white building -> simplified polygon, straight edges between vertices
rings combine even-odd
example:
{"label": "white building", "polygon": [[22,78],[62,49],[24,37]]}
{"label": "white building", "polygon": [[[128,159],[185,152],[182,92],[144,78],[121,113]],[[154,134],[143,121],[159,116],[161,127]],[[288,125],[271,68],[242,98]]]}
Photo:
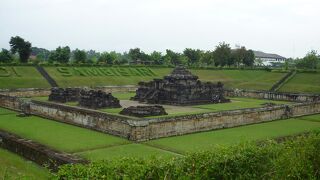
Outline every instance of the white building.
{"label": "white building", "polygon": [[286,58],[276,54],[265,53],[261,51],[254,51],[255,59],[255,64],[258,65],[271,66],[275,64],[276,63],[284,63],[286,59]]}

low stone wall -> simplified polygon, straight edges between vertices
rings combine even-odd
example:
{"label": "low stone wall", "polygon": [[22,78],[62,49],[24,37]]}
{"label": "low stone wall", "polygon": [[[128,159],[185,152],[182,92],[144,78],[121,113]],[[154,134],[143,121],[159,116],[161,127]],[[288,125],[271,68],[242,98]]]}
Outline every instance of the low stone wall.
{"label": "low stone wall", "polygon": [[9,96],[22,97],[27,97],[44,96],[48,96],[50,93],[50,89],[34,88],[27,88],[25,89],[17,89],[13,90],[3,89],[0,90],[0,94],[9,95]]}
{"label": "low stone wall", "polygon": [[307,103],[302,103],[290,105],[282,105],[270,107],[254,108],[221,112],[211,113],[207,113],[195,115],[188,115],[169,118],[153,119],[148,120],[147,123],[141,124],[139,126],[133,127],[132,135],[132,139],[137,141],[154,139],[162,137],[174,136],[197,132],[226,128],[271,121],[275,120],[284,119],[306,115],[315,114],[320,113],[320,102],[309,102]]}
{"label": "low stone wall", "polygon": [[10,96],[2,94],[0,94],[0,107],[4,107],[5,108],[14,110],[19,111],[21,110],[21,108],[23,101],[17,97]]}
{"label": "low stone wall", "polygon": [[115,135],[130,139],[130,130],[131,126],[130,124],[131,120],[125,117],[117,116],[109,114],[94,110],[77,107],[74,107],[55,103],[38,101],[32,100],[29,109],[31,114],[58,121],[79,126],[99,131],[104,132]]}
{"label": "low stone wall", "polygon": [[132,85],[128,85],[126,86],[104,86],[96,87],[93,89],[101,90],[107,93],[122,92],[135,92],[137,88],[137,86]]}
{"label": "low stone wall", "polygon": [[320,95],[318,94],[311,94],[295,93],[291,93],[273,92],[265,91],[249,90],[233,89],[229,89],[225,91],[225,96],[234,97],[246,97],[262,99],[278,100],[283,101],[303,102],[313,102],[320,101]]}
{"label": "low stone wall", "polygon": [[56,171],[60,165],[73,163],[71,164],[80,163],[87,163],[87,161],[81,158],[75,157],[69,154],[64,153],[53,150],[47,147],[37,143],[30,140],[24,139],[20,137],[7,132],[3,131],[0,130],[0,147],[7,149],[12,152],[16,153],[32,161],[33,161],[42,166],[50,168],[52,170]]}

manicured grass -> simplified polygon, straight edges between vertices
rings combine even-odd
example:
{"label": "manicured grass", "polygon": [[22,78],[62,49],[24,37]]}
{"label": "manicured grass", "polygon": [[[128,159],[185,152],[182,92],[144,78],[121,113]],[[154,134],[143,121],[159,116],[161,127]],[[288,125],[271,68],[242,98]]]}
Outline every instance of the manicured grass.
{"label": "manicured grass", "polygon": [[303,116],[298,118],[298,119],[312,121],[316,122],[320,122],[320,114],[315,114],[317,115]]}
{"label": "manicured grass", "polygon": [[286,120],[280,120],[272,122],[250,125],[232,128],[205,132],[173,137],[163,138],[146,142],[147,144],[176,152],[184,153],[193,151],[204,150],[208,150],[214,146],[219,145],[229,145],[245,141],[260,140],[264,139],[290,135],[316,129],[320,129],[320,123],[295,119],[290,119]]}
{"label": "manicured grass", "polygon": [[112,94],[112,95],[120,100],[130,100],[130,98],[135,96],[136,93],[134,92],[115,92],[113,93]]}
{"label": "manicured grass", "polygon": [[[98,86],[115,85],[136,85],[140,81],[149,81],[157,77],[161,77],[166,74],[170,72],[170,68],[160,68],[152,69],[157,76],[82,76],[78,75],[68,76],[64,76],[59,72],[58,71],[56,67],[45,67],[46,71],[54,78],[61,87],[74,87],[83,86],[94,87]],[[87,67],[76,67],[79,69],[87,69]],[[70,66],[69,69],[73,69]]]}
{"label": "manicured grass", "polygon": [[100,149],[78,153],[76,154],[93,161],[101,160],[116,159],[127,157],[146,158],[156,157],[169,158],[176,156],[178,156],[178,154],[156,148],[141,144],[136,144],[132,143],[134,144],[129,144]]}
{"label": "manicured grass", "polygon": [[69,152],[73,152],[115,145],[128,143],[128,141],[124,139],[117,137],[75,126],[44,119],[39,117],[32,116],[28,117],[17,117],[13,114],[14,115],[0,115],[0,129],[8,131],[18,135],[24,138],[33,140],[58,150]]}
{"label": "manicured grass", "polygon": [[212,111],[212,112],[229,110],[242,109],[247,108],[251,108],[262,107],[265,103],[284,104],[290,104],[290,102],[282,101],[275,101],[262,99],[244,98],[228,98],[232,101],[229,103],[210,104],[204,105],[198,105],[193,107],[195,107],[203,109],[208,109]]}
{"label": "manicured grass", "polygon": [[8,109],[2,108],[0,108],[0,115],[14,114],[15,114],[17,113]]}
{"label": "manicured grass", "polygon": [[250,89],[263,90],[267,90],[271,88],[274,83],[275,83],[284,76],[287,74],[285,73],[275,72],[271,72],[260,70],[192,70],[193,73],[199,76],[199,78],[203,81],[209,81],[216,82],[220,81],[224,83],[226,87],[231,88]]}
{"label": "manicured grass", "polygon": [[320,94],[320,73],[297,73],[293,78],[288,81],[285,85],[281,87],[279,91],[286,92],[292,92],[309,93],[313,93]]}
{"label": "manicured grass", "polygon": [[28,161],[15,154],[8,151],[0,148],[0,179],[36,179],[34,180],[43,179],[48,179],[49,177],[49,173],[46,169],[41,167],[30,161]]}
{"label": "manicured grass", "polygon": [[[48,83],[42,76],[35,68],[36,67],[28,66],[24,66],[26,67],[21,66],[17,66],[13,68],[15,68],[18,75],[16,75],[12,69],[12,67],[4,67],[10,73],[10,76],[6,77],[1,76],[1,74],[2,74],[6,73],[2,70],[0,70],[0,82],[0,88],[6,89],[27,88],[49,88],[50,86]],[[3,67],[4,66],[0,66],[1,67]]]}
{"label": "manicured grass", "polygon": [[[233,88],[254,89],[258,89],[267,90],[271,88],[274,83],[275,83],[285,75],[285,73],[275,72],[271,72],[260,70],[201,70],[195,69],[191,72],[199,76],[200,80],[205,81],[209,81],[216,82],[220,81],[224,83],[226,87]],[[82,76],[78,75],[68,76],[63,76],[59,71],[58,73],[57,67],[45,67],[49,74],[57,81],[59,85],[63,87],[74,86],[86,86],[93,87],[97,86],[114,85],[136,85],[140,81],[149,81],[155,78],[161,78],[171,72],[173,68],[150,68],[156,75],[147,77],[143,76]],[[86,68],[84,67],[80,67],[77,69]]]}

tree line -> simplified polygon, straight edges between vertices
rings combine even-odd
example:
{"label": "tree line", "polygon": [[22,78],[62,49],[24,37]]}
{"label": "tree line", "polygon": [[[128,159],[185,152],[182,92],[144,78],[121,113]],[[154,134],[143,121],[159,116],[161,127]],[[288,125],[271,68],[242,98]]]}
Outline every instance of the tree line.
{"label": "tree line", "polygon": [[[87,51],[78,49],[71,50],[69,46],[60,46],[51,51],[43,48],[32,47],[31,43],[18,36],[11,38],[9,42],[10,46],[10,50],[4,49],[0,52],[0,63],[9,63],[13,62],[26,63],[44,63],[53,64],[57,63],[64,64],[102,64],[113,65],[132,64],[155,65],[177,65],[181,64],[187,66],[207,66],[226,67],[255,66],[255,57],[253,51],[244,47],[240,47],[235,49],[231,49],[230,45],[224,42],[219,43],[213,50],[206,51],[198,49],[187,48],[182,51],[184,52],[178,52],[168,49],[164,53],[156,51],[148,54],[144,52],[139,48],[131,48],[128,52],[120,53],[115,51],[107,52],[99,52],[92,50]],[[320,64],[319,56],[316,51],[312,51],[303,58],[294,60],[290,59],[283,65],[288,66],[294,63],[294,66],[300,68],[317,69]]]}

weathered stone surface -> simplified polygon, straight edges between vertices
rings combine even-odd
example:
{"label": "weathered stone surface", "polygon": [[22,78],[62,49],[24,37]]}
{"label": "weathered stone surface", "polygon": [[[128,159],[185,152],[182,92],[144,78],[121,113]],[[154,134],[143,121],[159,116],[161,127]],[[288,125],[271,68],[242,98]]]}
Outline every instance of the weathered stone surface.
{"label": "weathered stone surface", "polygon": [[121,106],[119,100],[111,95],[111,93],[106,93],[100,90],[88,90],[90,91],[85,90],[81,90],[80,93],[79,105],[83,107],[94,109],[103,108],[120,108]]}
{"label": "weathered stone surface", "polygon": [[229,102],[229,100],[224,97],[224,90],[223,85],[220,81],[216,84],[208,82],[204,83],[198,80],[198,76],[192,74],[182,66],[177,66],[170,75],[165,76],[164,79],[155,79],[149,82],[139,82],[139,86],[136,92],[136,96],[131,99],[143,102],[154,104],[161,104],[184,105],[202,104],[211,103],[218,103]]}
{"label": "weathered stone surface", "polygon": [[78,88],[66,88],[66,89],[54,87],[54,88],[51,89],[51,94],[49,96],[49,101],[59,102],[60,103],[64,103],[74,101],[78,101],[79,97],[80,89]]}
{"label": "weathered stone surface", "polygon": [[127,108],[124,108],[120,113],[120,114],[125,115],[133,116],[138,117],[155,116],[163,115],[167,115],[166,111],[165,110],[162,106],[157,106],[158,105],[154,106],[131,106]]}

